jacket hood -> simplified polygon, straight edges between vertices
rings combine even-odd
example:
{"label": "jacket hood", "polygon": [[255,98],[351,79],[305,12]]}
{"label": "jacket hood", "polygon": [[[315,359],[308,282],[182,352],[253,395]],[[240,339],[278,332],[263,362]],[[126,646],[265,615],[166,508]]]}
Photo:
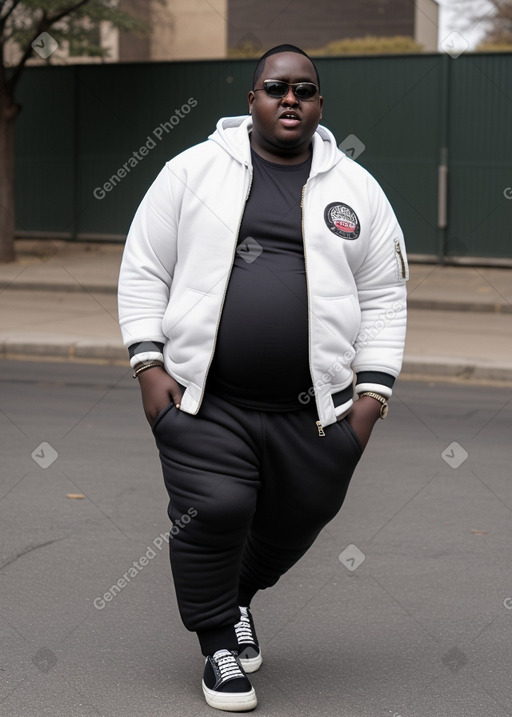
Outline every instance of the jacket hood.
{"label": "jacket hood", "polygon": [[[252,118],[249,114],[240,116],[221,118],[216,125],[216,129],[207,139],[216,143],[235,159],[245,165],[249,165],[251,161],[249,135],[252,128]],[[329,170],[345,158],[344,153],[338,148],[335,137],[326,127],[319,125],[313,136],[313,155],[311,171],[311,175]]]}

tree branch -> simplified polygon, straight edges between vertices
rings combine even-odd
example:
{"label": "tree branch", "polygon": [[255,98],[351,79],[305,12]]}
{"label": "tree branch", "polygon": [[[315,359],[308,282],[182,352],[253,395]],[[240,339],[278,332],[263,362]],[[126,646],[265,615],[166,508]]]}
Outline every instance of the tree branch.
{"label": "tree branch", "polygon": [[92,0],[79,0],[81,1],[62,10],[53,16],[48,16],[45,9],[41,18],[34,31],[33,37],[28,43],[22,56],[15,68],[13,73],[9,79],[5,84],[7,90],[11,96],[14,94],[14,89],[18,81],[22,71],[27,61],[32,53],[32,42],[43,32],[49,29],[66,16],[74,12]]}
{"label": "tree branch", "polygon": [[30,42],[29,41],[22,56],[9,79],[5,84],[7,91],[12,97],[14,93],[14,89],[17,83],[26,62],[32,53],[32,42],[45,30],[49,27],[46,12],[45,10],[34,31],[34,34]]}
{"label": "tree branch", "polygon": [[0,16],[0,31],[5,26],[6,22],[10,16],[17,6],[22,0],[13,0],[12,5],[5,14],[4,16]]}
{"label": "tree branch", "polygon": [[53,25],[67,15],[77,10],[82,6],[90,2],[92,0],[81,0],[78,3],[60,11],[54,16],[48,18],[49,26]]}

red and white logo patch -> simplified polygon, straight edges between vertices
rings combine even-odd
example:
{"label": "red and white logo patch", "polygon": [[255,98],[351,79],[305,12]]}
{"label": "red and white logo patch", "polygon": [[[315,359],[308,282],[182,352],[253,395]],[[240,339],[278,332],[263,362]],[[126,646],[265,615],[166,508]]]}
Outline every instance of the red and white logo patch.
{"label": "red and white logo patch", "polygon": [[324,211],[324,219],[327,226],[331,232],[344,239],[353,240],[358,238],[360,234],[360,225],[358,217],[354,210],[346,204],[339,202],[335,202],[329,204]]}

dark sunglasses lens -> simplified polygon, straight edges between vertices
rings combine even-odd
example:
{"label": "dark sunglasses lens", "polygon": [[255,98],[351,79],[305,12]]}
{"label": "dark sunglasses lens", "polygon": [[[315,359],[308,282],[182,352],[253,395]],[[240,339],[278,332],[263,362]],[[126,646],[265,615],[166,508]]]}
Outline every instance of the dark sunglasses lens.
{"label": "dark sunglasses lens", "polygon": [[303,100],[307,99],[311,99],[315,95],[317,91],[315,85],[309,84],[303,83],[305,84],[298,84],[294,89],[294,93],[297,98]]}
{"label": "dark sunglasses lens", "polygon": [[268,95],[274,98],[281,98],[285,96],[287,92],[288,88],[287,83],[283,82],[268,82],[263,85]]}

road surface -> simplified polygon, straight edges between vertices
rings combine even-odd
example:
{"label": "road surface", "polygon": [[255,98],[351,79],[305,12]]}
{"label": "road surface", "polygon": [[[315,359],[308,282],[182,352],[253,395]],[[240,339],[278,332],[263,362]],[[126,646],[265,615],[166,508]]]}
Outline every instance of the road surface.
{"label": "road surface", "polygon": [[[258,717],[504,717],[512,714],[510,675],[512,636],[512,483],[510,479],[512,392],[510,388],[401,381],[396,388],[388,420],[379,422],[353,480],[345,505],[302,561],[271,590],[256,596],[253,606],[265,664],[252,680],[259,698]],[[0,381],[0,432],[2,444],[0,491],[0,717],[213,717],[201,694],[202,661],[196,638],[181,626],[168,568],[166,497],[153,440],[142,412],[137,388],[127,367],[2,361]]]}

